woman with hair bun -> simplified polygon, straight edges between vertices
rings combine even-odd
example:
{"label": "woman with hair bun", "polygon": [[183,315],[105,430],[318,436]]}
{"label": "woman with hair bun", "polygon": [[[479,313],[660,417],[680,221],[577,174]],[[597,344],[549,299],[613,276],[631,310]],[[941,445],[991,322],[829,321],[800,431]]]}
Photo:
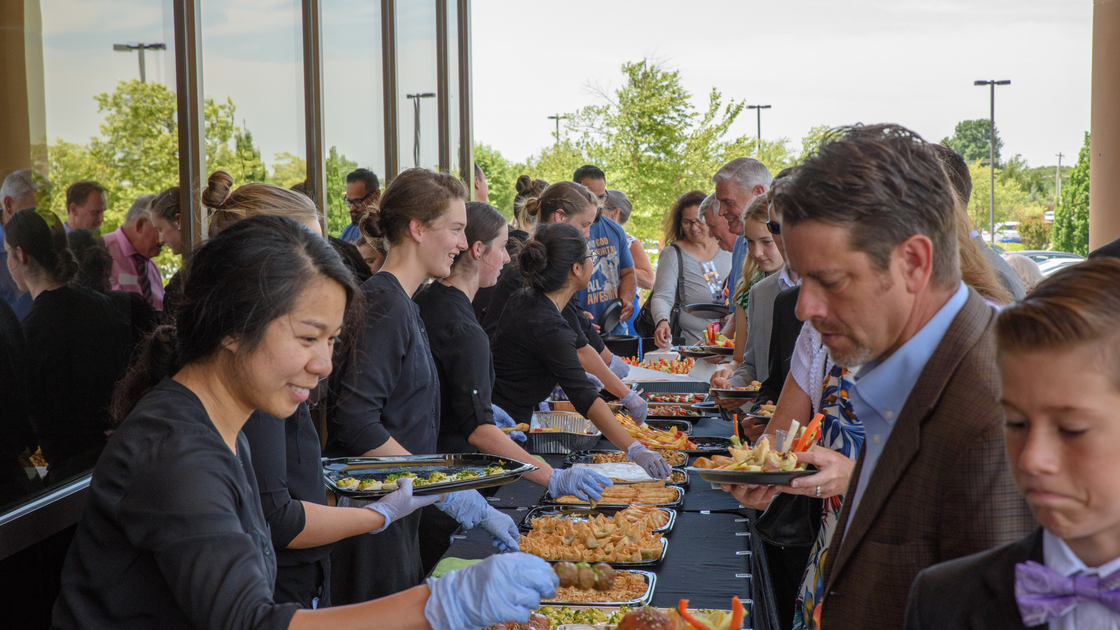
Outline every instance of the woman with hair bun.
{"label": "woman with hair bun", "polygon": [[[575,335],[574,344],[584,371],[596,379],[598,387],[605,389],[623,401],[631,415],[639,423],[644,422],[647,410],[646,402],[622,381],[629,369],[626,363],[607,349],[597,329],[585,313],[575,294],[562,309],[562,315]],[[529,198],[524,205],[524,211],[536,222],[535,232],[548,225],[562,223],[574,226],[587,239],[597,216],[598,200],[586,187],[572,182],[564,181],[549,186],[539,198]],[[511,274],[500,277],[482,323],[484,329],[491,338],[495,336],[500,317],[511,295],[524,286],[523,273]]]}
{"label": "woman with hair bun", "polygon": [[584,372],[576,347],[575,333],[566,323],[562,312],[575,292],[587,285],[593,268],[586,237],[573,226],[562,223],[539,226],[534,238],[525,244],[517,259],[526,287],[512,296],[505,308],[491,343],[494,356],[495,379],[493,402],[509,413],[516,422],[529,423],[533,409],[559,383],[578,412],[592,421],[614,445],[626,452],[628,458],[641,466],[653,478],[666,478],[671,472],[663,456],[646,448],[627,433],[614,416]]}
{"label": "woman with hair bun", "polygon": [[[382,269],[361,285],[369,308],[357,341],[357,357],[338,369],[331,385],[338,401],[329,419],[329,437],[324,451],[328,457],[380,456],[436,453],[440,425],[441,403],[440,381],[424,322],[412,297],[427,277],[446,278],[451,275],[453,261],[468,247],[465,232],[467,221],[462,182],[450,175],[413,167],[397,175],[383,191],[376,220],[361,222],[367,238],[384,238],[390,247]],[[332,600],[345,603],[363,601],[416,586],[424,576],[418,537],[419,512],[398,521],[377,537],[363,536],[341,542],[332,553]],[[468,528],[481,525],[494,539],[494,545],[505,551],[517,549],[519,536],[514,520],[492,508],[477,491],[452,493],[434,505]]]}
{"label": "woman with hair bun", "polygon": [[[496,557],[383,600],[323,610],[300,609],[297,603],[277,603],[272,592],[277,568],[266,518],[258,498],[250,444],[241,429],[255,409],[279,418],[292,415],[307,399],[316,382],[330,374],[336,341],[359,322],[362,302],[348,268],[326,242],[289,219],[259,215],[230,225],[198,249],[189,260],[177,327],[163,326],[153,334],[115,394],[115,407],[124,417],[98,463],[89,488],[87,503],[64,566],[51,627],[67,630],[72,628],[341,629],[380,627],[400,629],[469,630],[512,618],[526,619],[541,597],[553,596],[557,579],[544,561],[523,553]],[[347,510],[371,517],[381,527],[404,515],[414,501],[409,481],[376,505],[395,507],[381,511]]]}
{"label": "woman with hair bun", "polygon": [[114,385],[125,372],[132,347],[130,320],[120,313],[110,298],[87,288],[68,284],[77,271],[77,264],[67,245],[66,235],[60,230],[52,230],[32,208],[15,213],[5,226],[4,234],[8,268],[19,289],[30,292],[33,302],[29,313],[22,323],[26,344],[28,404],[31,423],[48,466],[47,483],[55,484],[91,468],[105,445],[111,425],[108,409]]}

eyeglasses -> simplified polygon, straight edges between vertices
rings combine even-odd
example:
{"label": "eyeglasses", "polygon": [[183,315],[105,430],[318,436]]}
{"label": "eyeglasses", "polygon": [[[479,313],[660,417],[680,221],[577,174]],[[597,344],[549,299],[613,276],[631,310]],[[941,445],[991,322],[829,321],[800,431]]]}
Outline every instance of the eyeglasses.
{"label": "eyeglasses", "polygon": [[343,199],[345,203],[352,207],[356,207],[360,205],[372,196],[373,192],[369,192],[364,197],[357,199],[351,199],[344,197]]}
{"label": "eyeglasses", "polygon": [[768,232],[774,235],[781,235],[781,223],[774,221],[767,221],[765,224],[768,230]]}
{"label": "eyeglasses", "polygon": [[695,226],[704,224],[704,220],[700,219],[693,220],[689,219],[682,219],[680,223],[682,229],[689,229]]}

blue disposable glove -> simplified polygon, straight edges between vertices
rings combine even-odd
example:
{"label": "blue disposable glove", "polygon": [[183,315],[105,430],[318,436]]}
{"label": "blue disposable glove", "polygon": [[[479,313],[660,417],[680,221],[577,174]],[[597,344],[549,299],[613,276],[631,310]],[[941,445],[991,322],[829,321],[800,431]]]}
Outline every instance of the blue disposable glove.
{"label": "blue disposable glove", "polygon": [[538,608],[542,599],[549,599],[556,595],[559,579],[548,563],[538,557],[522,553],[493,556],[457,571],[449,572],[438,578],[428,578],[427,583],[431,592],[424,610],[426,619],[434,630],[475,630],[506,622],[526,622],[534,609]]}
{"label": "blue disposable glove", "polygon": [[484,497],[475,490],[448,493],[443,500],[436,502],[435,506],[456,520],[468,530],[479,525],[492,536],[494,546],[503,552],[517,551],[520,537],[516,524],[511,518],[490,506]]}
{"label": "blue disposable glove", "polygon": [[640,442],[634,441],[626,451],[626,457],[641,466],[650,477],[657,479],[663,479],[668,478],[671,473],[671,468],[661,454],[652,451],[644,446]]}
{"label": "blue disposable glove", "polygon": [[611,361],[609,367],[612,373],[613,373],[621,379],[625,378],[629,374],[630,366],[617,355],[612,355]]}
{"label": "blue disposable glove", "polygon": [[603,390],[603,384],[601,380],[593,374],[585,372],[585,374],[589,381],[595,386],[597,390]]}
{"label": "blue disposable glove", "polygon": [[628,411],[631,418],[636,424],[640,425],[644,424],[647,414],[648,408],[648,404],[640,395],[637,390],[631,390],[631,392],[621,399],[621,402]]}
{"label": "blue disposable glove", "polygon": [[612,486],[613,482],[606,476],[589,468],[581,467],[574,467],[566,469],[555,469],[550,476],[548,486],[549,493],[554,498],[571,495],[585,501],[589,499],[597,501],[601,499],[603,490]]}
{"label": "blue disposable glove", "polygon": [[[517,424],[508,413],[496,405],[492,403],[492,408],[495,425],[500,428],[508,428],[513,427]],[[514,431],[507,434],[510,438],[523,442],[528,441],[523,431]]]}
{"label": "blue disposable glove", "polygon": [[401,518],[424,506],[437,502],[441,498],[439,494],[417,497],[413,496],[412,479],[408,478],[397,479],[398,489],[377,501],[361,506],[380,513],[386,518],[383,526],[369,533],[374,534],[379,533],[388,527],[392,522]]}

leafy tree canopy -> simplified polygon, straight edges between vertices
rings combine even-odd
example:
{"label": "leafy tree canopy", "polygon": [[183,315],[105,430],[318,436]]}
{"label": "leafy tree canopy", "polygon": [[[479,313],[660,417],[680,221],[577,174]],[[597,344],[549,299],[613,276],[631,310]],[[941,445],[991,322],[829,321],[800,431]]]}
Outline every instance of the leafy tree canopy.
{"label": "leafy tree canopy", "polygon": [[1084,256],[1088,254],[1089,206],[1090,135],[1086,132],[1077,163],[1070,174],[1068,184],[1063,186],[1060,205],[1055,210],[1052,238],[1054,249],[1078,254]]}
{"label": "leafy tree canopy", "polygon": [[[991,127],[989,119],[963,120],[955,126],[954,135],[950,138],[944,138],[940,143],[951,148],[964,157],[966,161],[971,162],[982,160],[987,160],[990,156],[989,146],[990,142],[989,131]],[[994,154],[997,167],[1000,162],[1000,153],[1003,143],[999,136],[998,126],[995,131]]]}

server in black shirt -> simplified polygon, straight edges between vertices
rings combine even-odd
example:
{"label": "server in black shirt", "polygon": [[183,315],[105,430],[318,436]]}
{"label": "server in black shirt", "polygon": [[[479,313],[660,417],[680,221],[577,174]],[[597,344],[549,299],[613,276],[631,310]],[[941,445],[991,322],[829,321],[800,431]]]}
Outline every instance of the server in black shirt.
{"label": "server in black shirt", "polygon": [[4,228],[9,269],[18,286],[32,295],[32,307],[22,326],[26,340],[27,398],[32,426],[48,465],[47,484],[57,483],[92,468],[106,442],[110,423],[109,404],[114,385],[125,372],[132,347],[130,323],[109,298],[86,288],[67,285],[78,269],[63,233],[52,230],[34,210],[24,210],[14,215]]}
{"label": "server in black shirt", "polygon": [[595,424],[611,442],[626,452],[628,458],[640,465],[653,477],[664,478],[670,474],[670,468],[661,455],[646,448],[629,435],[614,417],[584,373],[575,349],[575,334],[566,324],[561,312],[574,293],[587,285],[592,269],[587,242],[573,226],[561,223],[538,227],[535,237],[522,248],[518,262],[527,287],[514,295],[507,304],[491,344],[495,371],[494,403],[506,411],[518,422],[529,422],[533,408],[559,383],[577,410]]}
{"label": "server in black shirt", "polygon": [[[272,593],[277,566],[260,502],[247,440],[240,430],[255,408],[279,418],[292,415],[318,381],[330,372],[333,345],[345,323],[354,321],[362,306],[349,272],[327,243],[287,218],[256,217],[229,228],[201,247],[190,260],[175,336],[165,327],[156,331],[116,395],[117,413],[127,413],[95,469],[87,503],[65,563],[52,623],[54,628],[337,628],[380,627],[465,630],[529,616],[528,605],[556,592],[548,563],[521,553],[499,557],[384,600],[318,611],[299,610],[296,604],[275,604]],[[410,485],[380,502],[395,507],[374,515],[383,526],[413,509]],[[486,597],[462,599],[456,593],[485,591]],[[480,600],[498,604],[483,611]]]}
{"label": "server in black shirt", "polygon": [[[334,382],[339,399],[331,415],[325,454],[330,457],[423,454],[436,452],[440,421],[440,384],[424,323],[412,296],[427,277],[447,278],[454,258],[466,248],[464,188],[454,176],[410,168],[395,177],[381,196],[379,213],[366,215],[360,225],[368,237],[388,239],[390,249],[382,269],[361,286],[369,306],[357,344],[357,358],[342,368]],[[418,535],[419,513],[396,523],[377,537],[362,536],[339,543],[332,554],[332,603],[363,601],[418,585],[424,576]],[[516,550],[519,537],[514,520],[491,507],[477,491],[453,493],[435,505],[468,528],[479,525],[488,531],[502,550]],[[374,571],[369,570],[387,557],[395,558],[392,566]]]}
{"label": "server in black shirt", "polygon": [[[580,362],[585,372],[593,375],[601,381],[605,389],[624,401],[633,418],[640,423],[645,421],[647,404],[621,380],[628,370],[628,366],[606,349],[598,332],[574,295],[562,309],[563,317],[575,335],[575,345]],[[598,218],[597,199],[585,186],[564,180],[550,186],[537,198],[528,198],[523,207],[524,213],[537,221],[536,231],[547,225],[565,223],[576,227],[585,238],[589,238],[591,226]],[[511,273],[510,267],[516,272],[516,265],[510,265],[503,271],[496,286],[482,322],[483,327],[490,338],[494,337],[502,313],[512,295],[524,286],[524,276],[519,272]]]}
{"label": "server in black shirt", "polygon": [[491,398],[494,382],[494,370],[487,336],[473,316],[471,298],[479,287],[492,286],[503,265],[509,259],[505,249],[508,227],[502,215],[492,207],[482,202],[468,202],[466,206],[467,216],[466,239],[469,247],[457,256],[449,277],[433,283],[418,293],[415,299],[424,323],[430,334],[431,348],[440,382],[441,408],[438,450],[443,453],[483,452],[533,464],[540,469],[524,476],[533,483],[550,488],[554,496],[585,493],[595,500],[601,499],[602,488],[612,485],[608,478],[589,469],[575,468],[556,470],[532,457],[497,427],[494,422]]}

